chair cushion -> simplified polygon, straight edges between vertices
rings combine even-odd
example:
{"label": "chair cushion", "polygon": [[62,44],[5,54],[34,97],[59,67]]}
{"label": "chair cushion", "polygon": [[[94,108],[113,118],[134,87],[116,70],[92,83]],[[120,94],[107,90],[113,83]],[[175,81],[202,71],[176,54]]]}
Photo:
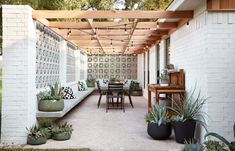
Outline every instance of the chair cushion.
{"label": "chair cushion", "polygon": [[88,88],[85,80],[79,80],[78,83],[78,91],[86,91]]}
{"label": "chair cushion", "polygon": [[63,93],[63,99],[75,99],[76,98],[73,92],[72,88],[68,87],[62,87]]}
{"label": "chair cushion", "polygon": [[131,84],[131,82],[134,80],[129,79],[125,79],[124,82],[124,87],[128,87],[129,88]]}

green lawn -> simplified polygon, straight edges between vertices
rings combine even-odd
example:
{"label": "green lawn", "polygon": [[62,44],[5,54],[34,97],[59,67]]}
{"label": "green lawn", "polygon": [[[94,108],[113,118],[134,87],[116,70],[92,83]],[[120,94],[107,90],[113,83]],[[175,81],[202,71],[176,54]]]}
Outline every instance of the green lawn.
{"label": "green lawn", "polygon": [[91,151],[91,150],[87,148],[75,149],[30,149],[16,148],[0,148],[1,151]]}

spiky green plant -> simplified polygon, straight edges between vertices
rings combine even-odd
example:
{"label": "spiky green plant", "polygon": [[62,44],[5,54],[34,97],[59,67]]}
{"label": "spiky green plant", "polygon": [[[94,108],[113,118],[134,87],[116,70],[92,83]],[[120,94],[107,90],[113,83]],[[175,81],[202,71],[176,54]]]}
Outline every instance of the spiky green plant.
{"label": "spiky green plant", "polygon": [[168,113],[167,112],[166,107],[164,106],[162,107],[157,104],[155,104],[153,110],[154,111],[151,111],[147,114],[146,114],[145,118],[146,122],[151,123],[157,123],[159,127],[161,124],[165,124],[169,122],[170,122]]}
{"label": "spiky green plant", "polygon": [[58,83],[53,84],[55,85],[51,85],[49,86],[50,90],[49,91],[45,91],[40,93],[40,100],[56,100],[58,101],[62,99],[63,97],[62,89]]}
{"label": "spiky green plant", "polygon": [[[211,136],[215,137],[220,140],[229,147],[230,151],[235,151],[235,141],[230,142],[227,140],[222,136],[218,134],[213,132],[210,132],[206,134],[205,137],[205,138],[209,136]],[[234,134],[234,139],[235,137],[235,124],[234,122],[233,128]]]}
{"label": "spiky green plant", "polygon": [[177,114],[171,118],[174,121],[180,121],[184,122],[188,120],[194,120],[198,122],[206,129],[206,122],[205,117],[208,114],[203,111],[202,110],[203,106],[206,102],[208,98],[202,97],[200,93],[200,91],[196,96],[195,93],[195,89],[189,93],[186,93],[184,97],[182,97],[178,100],[172,100],[173,102],[173,107],[171,107],[169,108]]}
{"label": "spiky green plant", "polygon": [[206,151],[223,151],[224,149],[224,144],[217,141],[209,140],[205,142],[204,141]]}
{"label": "spiky green plant", "polygon": [[198,143],[194,143],[193,141],[188,141],[190,142],[185,142],[185,144],[182,150],[180,151],[203,151],[203,146],[202,145]]}
{"label": "spiky green plant", "polygon": [[49,118],[42,118],[38,120],[39,127],[42,128],[48,128],[53,126],[53,121]]}
{"label": "spiky green plant", "polygon": [[27,132],[28,135],[32,137],[38,138],[39,137],[46,137],[47,133],[46,135],[46,131],[42,130],[36,125],[33,126],[29,128],[26,128]]}
{"label": "spiky green plant", "polygon": [[67,134],[71,135],[73,130],[72,125],[67,123],[67,122],[59,124],[58,125],[53,127],[52,130],[52,134],[67,133]]}

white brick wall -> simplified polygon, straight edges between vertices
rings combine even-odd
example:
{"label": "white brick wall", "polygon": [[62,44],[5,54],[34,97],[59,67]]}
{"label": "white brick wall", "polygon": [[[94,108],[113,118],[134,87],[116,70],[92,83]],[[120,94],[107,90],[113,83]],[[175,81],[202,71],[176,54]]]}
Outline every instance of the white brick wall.
{"label": "white brick wall", "polygon": [[15,6],[6,5],[2,6],[3,24],[3,73],[2,78],[3,82],[2,95],[2,124],[1,143],[5,143],[9,144],[13,143],[18,144],[26,144],[26,127],[32,126],[36,121],[36,87],[35,83],[36,71],[36,44],[35,25],[32,19],[32,9],[27,6]]}
{"label": "white brick wall", "polygon": [[234,46],[235,38],[235,22],[233,18],[235,18],[235,13],[209,13],[204,11],[189,22],[189,29],[185,26],[179,29],[171,35],[171,62],[180,68],[185,69],[186,79],[186,89],[189,90],[193,88],[196,82],[197,84],[197,89],[201,91],[203,96],[210,97],[204,110],[209,114],[208,123],[208,127],[209,131],[214,131],[219,133],[229,139],[233,140],[232,126],[235,119],[235,82],[234,78],[235,74],[235,44]]}

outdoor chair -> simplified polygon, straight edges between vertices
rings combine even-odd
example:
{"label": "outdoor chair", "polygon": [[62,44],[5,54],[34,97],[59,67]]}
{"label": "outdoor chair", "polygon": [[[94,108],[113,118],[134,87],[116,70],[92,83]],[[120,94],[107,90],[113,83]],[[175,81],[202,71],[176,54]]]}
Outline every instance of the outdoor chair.
{"label": "outdoor chair", "polygon": [[96,81],[97,86],[98,90],[100,96],[99,97],[98,104],[97,105],[99,109],[101,99],[103,94],[104,96],[106,93],[106,91],[101,90],[101,87],[99,81]]}
{"label": "outdoor chair", "polygon": [[[108,88],[106,96],[106,101],[107,105],[106,108],[106,112],[108,112],[108,109],[115,109],[113,108],[122,109],[124,113],[125,112],[124,103],[124,95],[123,84],[121,83],[109,83],[108,86]],[[114,99],[118,100],[116,102],[116,107],[113,105],[115,105],[114,103]],[[119,99],[120,101],[120,107],[119,104]]]}

